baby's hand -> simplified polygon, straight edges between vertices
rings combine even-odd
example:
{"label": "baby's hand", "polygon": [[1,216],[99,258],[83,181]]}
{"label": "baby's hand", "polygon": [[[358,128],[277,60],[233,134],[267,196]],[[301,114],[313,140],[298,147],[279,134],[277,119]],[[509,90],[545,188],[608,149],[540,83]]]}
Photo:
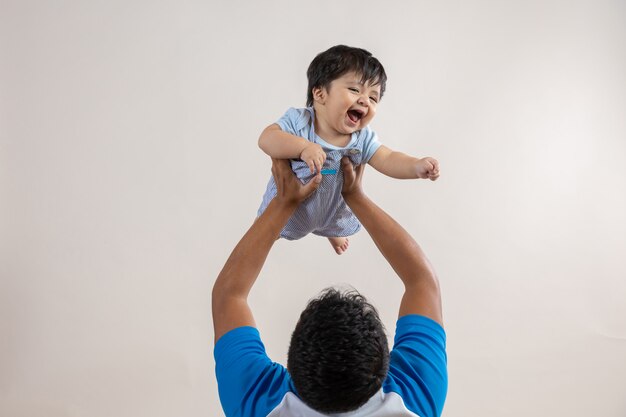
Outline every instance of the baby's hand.
{"label": "baby's hand", "polygon": [[434,181],[439,177],[439,164],[437,160],[433,158],[429,157],[425,157],[418,160],[416,167],[417,175],[418,178],[427,179]]}
{"label": "baby's hand", "polygon": [[304,161],[309,167],[312,174],[317,172],[321,172],[322,167],[325,161],[327,156],[322,147],[318,144],[310,143],[303,149],[300,155],[300,159]]}

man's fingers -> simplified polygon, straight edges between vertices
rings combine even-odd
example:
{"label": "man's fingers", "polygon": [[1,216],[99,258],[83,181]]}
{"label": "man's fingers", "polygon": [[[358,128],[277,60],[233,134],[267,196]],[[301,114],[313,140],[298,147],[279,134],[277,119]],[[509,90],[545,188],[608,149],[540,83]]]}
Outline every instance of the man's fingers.
{"label": "man's fingers", "polygon": [[354,169],[352,164],[348,157],[343,157],[341,161],[342,169],[344,177],[344,181],[349,183],[350,181],[351,183],[353,176],[354,178]]}
{"label": "man's fingers", "polygon": [[342,166],[344,169],[345,170],[353,170],[353,166],[349,158],[344,156],[341,161],[342,165]]}
{"label": "man's fingers", "polygon": [[320,172],[318,172],[316,176],[311,179],[307,184],[302,187],[302,194],[307,197],[315,191],[319,186],[321,182],[322,178],[322,176]]}
{"label": "man's fingers", "polygon": [[357,178],[361,177],[364,169],[365,169],[365,164],[360,164],[355,167],[354,166],[348,158],[349,171],[350,170],[351,171],[351,175]]}

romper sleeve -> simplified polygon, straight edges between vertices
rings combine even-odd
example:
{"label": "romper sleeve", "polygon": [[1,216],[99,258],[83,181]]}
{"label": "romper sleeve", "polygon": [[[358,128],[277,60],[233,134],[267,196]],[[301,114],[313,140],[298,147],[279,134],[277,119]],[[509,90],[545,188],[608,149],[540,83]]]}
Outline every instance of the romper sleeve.
{"label": "romper sleeve", "polygon": [[276,122],[282,130],[288,133],[298,136],[302,136],[301,130],[307,126],[310,119],[310,112],[305,108],[300,109],[294,108],[289,108],[285,113],[280,119]]}
{"label": "romper sleeve", "polygon": [[275,407],[279,405],[286,393],[290,391],[291,379],[286,369],[281,365],[271,361],[267,355],[257,328],[245,326],[234,329],[225,334],[217,341],[214,350],[219,397],[226,417],[266,417]]}
{"label": "romper sleeve", "polygon": [[376,132],[372,130],[369,126],[367,126],[361,130],[359,134],[361,138],[363,145],[362,155],[363,155],[362,163],[367,163],[378,149],[381,145],[381,143]]}
{"label": "romper sleeve", "polygon": [[444,329],[436,322],[426,317],[418,315],[408,315],[400,318],[397,323],[394,345],[390,355],[390,364],[388,376],[383,386],[384,392],[394,392],[401,396],[407,409],[416,414],[423,417],[439,417],[442,412],[446,397],[448,384],[446,347],[446,335]]}

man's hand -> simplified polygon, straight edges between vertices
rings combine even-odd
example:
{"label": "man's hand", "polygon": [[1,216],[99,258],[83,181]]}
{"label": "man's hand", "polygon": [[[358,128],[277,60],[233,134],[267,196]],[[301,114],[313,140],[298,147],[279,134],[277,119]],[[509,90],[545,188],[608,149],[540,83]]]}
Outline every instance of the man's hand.
{"label": "man's hand", "polygon": [[320,170],[314,178],[313,178],[305,185],[296,177],[288,160],[272,158],[272,173],[277,189],[277,193],[276,197],[278,201],[288,204],[298,205],[307,198],[318,188],[322,178]]}
{"label": "man's hand", "polygon": [[425,157],[420,159],[419,159],[416,165],[416,173],[418,178],[427,179],[434,181],[439,177],[439,164],[437,160],[431,157]]}
{"label": "man's hand", "polygon": [[300,159],[304,161],[309,167],[312,174],[316,173],[320,173],[327,156],[322,147],[318,144],[312,143],[308,143],[303,149],[300,154]]}
{"label": "man's hand", "polygon": [[365,166],[364,164],[359,165],[355,168],[348,157],[343,157],[341,161],[344,179],[342,190],[342,194],[344,199],[355,195],[359,195],[363,194],[362,185],[362,179]]}

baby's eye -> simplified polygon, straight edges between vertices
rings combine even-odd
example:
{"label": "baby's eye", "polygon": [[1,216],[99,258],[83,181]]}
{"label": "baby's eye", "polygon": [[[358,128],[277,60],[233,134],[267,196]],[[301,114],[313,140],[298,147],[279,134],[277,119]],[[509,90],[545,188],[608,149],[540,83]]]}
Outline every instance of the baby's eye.
{"label": "baby's eye", "polygon": [[378,103],[378,99],[375,97],[370,97],[370,98],[374,103]]}
{"label": "baby's eye", "polygon": [[358,94],[359,90],[357,88],[351,87],[349,89],[350,91],[357,92]]}

